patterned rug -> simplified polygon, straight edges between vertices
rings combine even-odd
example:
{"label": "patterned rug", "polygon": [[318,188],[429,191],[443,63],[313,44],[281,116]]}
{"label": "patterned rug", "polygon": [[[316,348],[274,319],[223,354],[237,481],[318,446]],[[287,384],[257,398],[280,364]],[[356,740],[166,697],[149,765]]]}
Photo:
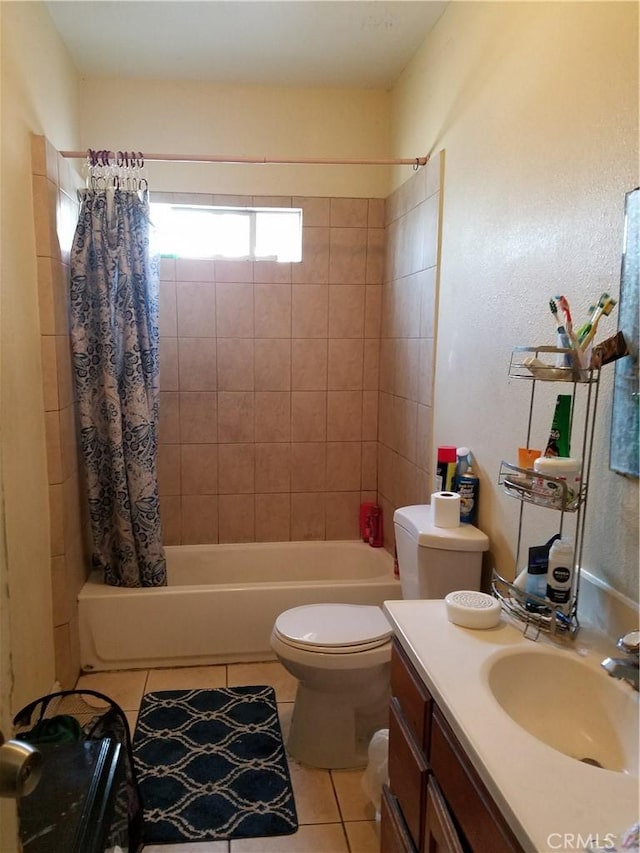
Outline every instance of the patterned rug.
{"label": "patterned rug", "polygon": [[144,816],[143,838],[146,843],[162,844],[290,834],[297,830],[297,817],[273,688],[265,686],[194,690],[163,691],[144,695],[133,741],[134,760],[138,773]]}

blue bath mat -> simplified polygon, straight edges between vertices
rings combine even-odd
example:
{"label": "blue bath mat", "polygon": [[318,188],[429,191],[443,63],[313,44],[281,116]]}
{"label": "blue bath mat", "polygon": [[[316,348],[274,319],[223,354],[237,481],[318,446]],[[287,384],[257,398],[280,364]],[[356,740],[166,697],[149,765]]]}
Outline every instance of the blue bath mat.
{"label": "blue bath mat", "polygon": [[143,839],[148,844],[162,844],[290,834],[297,830],[297,816],[273,688],[265,686],[163,691],[144,695],[133,741],[134,761],[137,769],[144,816]]}

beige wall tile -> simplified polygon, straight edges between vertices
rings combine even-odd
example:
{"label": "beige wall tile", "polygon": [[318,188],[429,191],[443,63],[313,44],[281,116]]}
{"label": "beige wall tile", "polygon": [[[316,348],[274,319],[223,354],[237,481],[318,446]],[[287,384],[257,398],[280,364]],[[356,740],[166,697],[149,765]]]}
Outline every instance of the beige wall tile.
{"label": "beige wall tile", "polygon": [[74,380],[72,372],[72,367],[70,341],[68,337],[60,335],[56,335],[55,339],[56,343],[56,356],[58,387],[59,404],[61,408],[71,405],[74,398]]}
{"label": "beige wall tile", "polygon": [[53,266],[54,263],[51,258],[45,257],[37,257],[38,303],[39,307],[40,329],[41,335],[52,335],[56,334],[54,303]]}
{"label": "beige wall tile", "polygon": [[177,545],[182,544],[181,524],[182,510],[181,505],[183,499],[179,496],[161,496],[160,501],[160,510],[162,526],[163,540],[163,545]]}
{"label": "beige wall tile", "polygon": [[350,284],[331,284],[329,288],[329,313],[328,334],[329,338],[362,338],[364,331],[365,303],[365,286]]}
{"label": "beige wall tile", "polygon": [[291,395],[291,437],[293,441],[303,442],[310,441],[325,441],[327,436],[327,394],[323,391],[294,391]]}
{"label": "beige wall tile", "polygon": [[327,283],[314,285],[310,284],[297,284],[292,287],[292,338],[326,338],[328,334],[328,300],[329,292]]}
{"label": "beige wall tile", "polygon": [[214,444],[181,445],[180,467],[181,473],[181,493],[185,495],[201,495],[206,494],[210,495],[218,493],[218,462],[219,446]]}
{"label": "beige wall tile", "polygon": [[290,537],[290,494],[255,494],[255,541],[262,542],[288,541]]}
{"label": "beige wall tile", "polygon": [[169,495],[181,495],[181,447],[177,444],[159,444],[158,449],[157,463],[158,489],[160,496]]}
{"label": "beige wall tile", "polygon": [[213,495],[183,495],[181,501],[181,544],[205,544],[218,542],[218,497]]}
{"label": "beige wall tile", "polygon": [[292,264],[273,261],[263,260],[254,262],[254,283],[290,284],[292,277]]}
{"label": "beige wall tile", "polygon": [[217,387],[216,343],[215,338],[182,338],[178,343],[178,372],[181,391],[215,391]]}
{"label": "beige wall tile", "polygon": [[55,334],[66,336],[69,334],[69,289],[70,275],[68,266],[57,260],[51,260],[52,274],[53,302],[55,329]]}
{"label": "beige wall tile", "polygon": [[222,391],[252,391],[254,387],[254,340],[247,338],[224,338],[218,337],[217,344],[217,386]]}
{"label": "beige wall tile", "polygon": [[319,227],[308,227],[303,225],[302,259],[301,263],[292,266],[292,279],[294,283],[324,283],[328,281],[329,269],[329,228]]}
{"label": "beige wall tile", "polygon": [[328,387],[330,391],[337,390],[360,390],[363,386],[363,338],[330,339],[328,343]]}
{"label": "beige wall tile", "polygon": [[50,533],[50,553],[52,557],[65,554],[64,525],[64,497],[62,484],[56,484],[49,487]]}
{"label": "beige wall tile", "polygon": [[381,198],[372,198],[368,200],[368,221],[367,223],[369,228],[384,228],[385,224],[385,199]]}
{"label": "beige wall tile", "polygon": [[178,337],[210,337],[216,334],[216,296],[215,285],[204,282],[180,281],[176,284],[177,324]]}
{"label": "beige wall tile", "polygon": [[[160,391],[179,391],[178,337],[161,337],[159,347]],[[183,339],[183,344],[193,339]]]}
{"label": "beige wall tile", "polygon": [[180,441],[184,444],[206,444],[217,441],[217,411],[216,394],[212,392],[179,392]]}
{"label": "beige wall tile", "polygon": [[244,260],[215,260],[215,281],[226,283],[253,283],[253,262]]}
{"label": "beige wall tile", "polygon": [[366,280],[367,228],[331,228],[330,232],[330,245],[329,282],[339,284],[364,284]]}
{"label": "beige wall tile", "polygon": [[44,407],[45,411],[53,411],[59,408],[58,384],[57,369],[57,357],[56,340],[54,336],[50,335],[41,335],[41,354],[42,360]]}
{"label": "beige wall tile", "polygon": [[78,467],[78,444],[76,428],[76,415],[74,407],[71,404],[59,411],[60,437],[60,442],[62,469],[62,474],[64,479],[70,476]]}
{"label": "beige wall tile", "polygon": [[330,222],[330,199],[317,197],[292,197],[292,206],[302,208],[303,214],[303,222],[304,226],[329,226]]}
{"label": "beige wall tile", "polygon": [[288,442],[291,437],[291,394],[287,392],[280,392],[267,391],[255,393],[255,439],[263,442]]}
{"label": "beige wall tile", "polygon": [[31,134],[30,138],[31,158],[31,170],[34,175],[46,176],[47,172],[46,151],[46,139],[43,135]]}
{"label": "beige wall tile", "polygon": [[258,338],[254,342],[254,379],[256,391],[288,391],[291,387],[291,341],[289,337],[282,339],[273,338],[263,339]]}
{"label": "beige wall tile", "polygon": [[68,594],[68,582],[65,557],[61,555],[51,558],[51,565],[52,601],[54,628],[69,622],[71,612],[70,605],[70,597]]}
{"label": "beige wall tile", "polygon": [[161,280],[159,286],[159,317],[158,324],[160,337],[176,337],[178,333],[177,316],[177,286],[175,281],[165,281]]}
{"label": "beige wall tile", "polygon": [[379,386],[379,340],[371,338],[364,340],[363,349],[363,389],[368,390],[377,390]]}
{"label": "beige wall tile", "polygon": [[176,280],[179,282],[214,282],[214,262],[210,259],[189,259],[179,258],[175,260],[176,268]]}
{"label": "beige wall tile", "polygon": [[327,386],[328,366],[328,345],[326,339],[318,338],[305,338],[291,340],[291,387],[295,391],[325,390]]}
{"label": "beige wall tile", "polygon": [[328,442],[326,446],[326,488],[330,491],[359,491],[361,487],[361,442]]}
{"label": "beige wall tile", "polygon": [[368,223],[368,217],[369,201],[365,198],[331,198],[330,203],[330,225],[333,227],[366,227]]}
{"label": "beige wall tile", "polygon": [[306,493],[291,494],[291,541],[323,540],[325,536],[325,517],[324,492]]}
{"label": "beige wall tile", "polygon": [[291,443],[291,492],[320,492],[326,488],[326,444],[319,442],[306,442],[302,443]]}
{"label": "beige wall tile", "polygon": [[251,444],[219,444],[218,449],[218,490],[220,495],[233,494],[231,495],[253,494],[255,490],[255,446]]}
{"label": "beige wall tile", "polygon": [[360,491],[352,492],[327,492],[325,496],[326,510],[326,539],[331,540],[350,540],[359,539],[359,517]]}
{"label": "beige wall tile", "polygon": [[434,338],[422,338],[419,343],[419,366],[417,380],[417,390],[416,395],[419,402],[425,405],[431,406],[433,399],[434,354]]}
{"label": "beige wall tile", "polygon": [[252,496],[244,495],[221,495],[219,499],[219,539],[220,543],[229,542],[248,542],[255,541],[255,521],[254,500]]}
{"label": "beige wall tile", "polygon": [[240,392],[220,391],[218,395],[218,441],[222,443],[245,443],[254,441],[254,394],[250,392]]}
{"label": "beige wall tile", "polygon": [[218,337],[252,338],[254,334],[254,284],[242,283],[217,283],[216,288],[216,329]]}
{"label": "beige wall tile", "polygon": [[365,308],[364,337],[379,340],[381,332],[381,319],[382,289],[382,285],[373,285],[367,284],[365,294]]}
{"label": "beige wall tile", "polygon": [[374,441],[378,439],[379,431],[378,417],[379,395],[377,391],[371,390],[365,390],[363,394],[362,419],[362,437],[363,441]]}
{"label": "beige wall tile", "polygon": [[386,252],[386,246],[385,233],[384,229],[369,229],[367,237],[366,280],[367,284],[382,284],[384,279]]}
{"label": "beige wall tile", "polygon": [[394,372],[394,383],[395,393],[399,396],[413,400],[417,398],[419,358],[420,342],[418,338],[403,338],[396,341]]}
{"label": "beige wall tile", "polygon": [[62,454],[59,415],[58,411],[45,412],[45,425],[47,460],[48,480],[50,485],[62,483],[63,478]]}
{"label": "beige wall tile", "polygon": [[290,488],[290,443],[256,443],[255,448],[255,488],[257,493],[269,493],[288,492]]}
{"label": "beige wall tile", "polygon": [[289,337],[291,333],[291,284],[255,284],[254,289],[255,329],[255,337],[272,338],[278,338]]}
{"label": "beige wall tile", "polygon": [[362,470],[361,489],[373,491],[377,489],[377,441],[368,441],[362,443]]}
{"label": "beige wall tile", "polygon": [[180,439],[180,417],[179,394],[176,392],[163,392],[159,394],[160,400],[159,437],[159,441],[163,443],[179,443]]}
{"label": "beige wall tile", "polygon": [[66,623],[53,628],[53,635],[56,679],[60,684],[63,690],[72,689],[76,682],[78,671],[72,664],[72,654],[70,624]]}
{"label": "beige wall tile", "polygon": [[161,282],[168,281],[176,282],[176,261],[174,258],[164,257],[160,258],[159,277]]}
{"label": "beige wall tile", "polygon": [[362,391],[345,391],[336,390],[328,392],[327,409],[327,441],[360,441],[362,433]]}

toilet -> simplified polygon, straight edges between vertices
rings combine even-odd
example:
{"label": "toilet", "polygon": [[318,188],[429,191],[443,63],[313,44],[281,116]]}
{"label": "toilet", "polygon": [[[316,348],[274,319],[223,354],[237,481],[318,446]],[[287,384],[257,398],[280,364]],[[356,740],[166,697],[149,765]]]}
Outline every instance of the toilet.
{"label": "toilet", "polygon": [[[363,767],[367,764],[369,742],[374,732],[388,725],[389,688],[392,629],[380,607],[354,604],[312,604],[289,609],[278,616],[272,630],[271,647],[282,664],[298,681],[287,751],[296,760],[314,767],[334,769]],[[454,590],[476,590],[480,588],[482,552],[488,549],[489,537],[470,524],[454,528],[440,528],[433,526],[431,505],[401,507],[394,514],[394,525],[403,599],[442,598]]]}

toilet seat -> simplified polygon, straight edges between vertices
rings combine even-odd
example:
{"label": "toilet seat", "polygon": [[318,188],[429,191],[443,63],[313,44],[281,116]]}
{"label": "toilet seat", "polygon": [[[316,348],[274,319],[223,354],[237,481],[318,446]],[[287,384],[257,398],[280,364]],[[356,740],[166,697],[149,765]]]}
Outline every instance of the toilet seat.
{"label": "toilet seat", "polygon": [[279,615],[274,626],[274,632],[280,641],[290,647],[306,651],[327,654],[351,654],[377,648],[389,642],[392,632],[391,626],[380,608],[376,606],[344,604],[314,604],[292,608]]}

